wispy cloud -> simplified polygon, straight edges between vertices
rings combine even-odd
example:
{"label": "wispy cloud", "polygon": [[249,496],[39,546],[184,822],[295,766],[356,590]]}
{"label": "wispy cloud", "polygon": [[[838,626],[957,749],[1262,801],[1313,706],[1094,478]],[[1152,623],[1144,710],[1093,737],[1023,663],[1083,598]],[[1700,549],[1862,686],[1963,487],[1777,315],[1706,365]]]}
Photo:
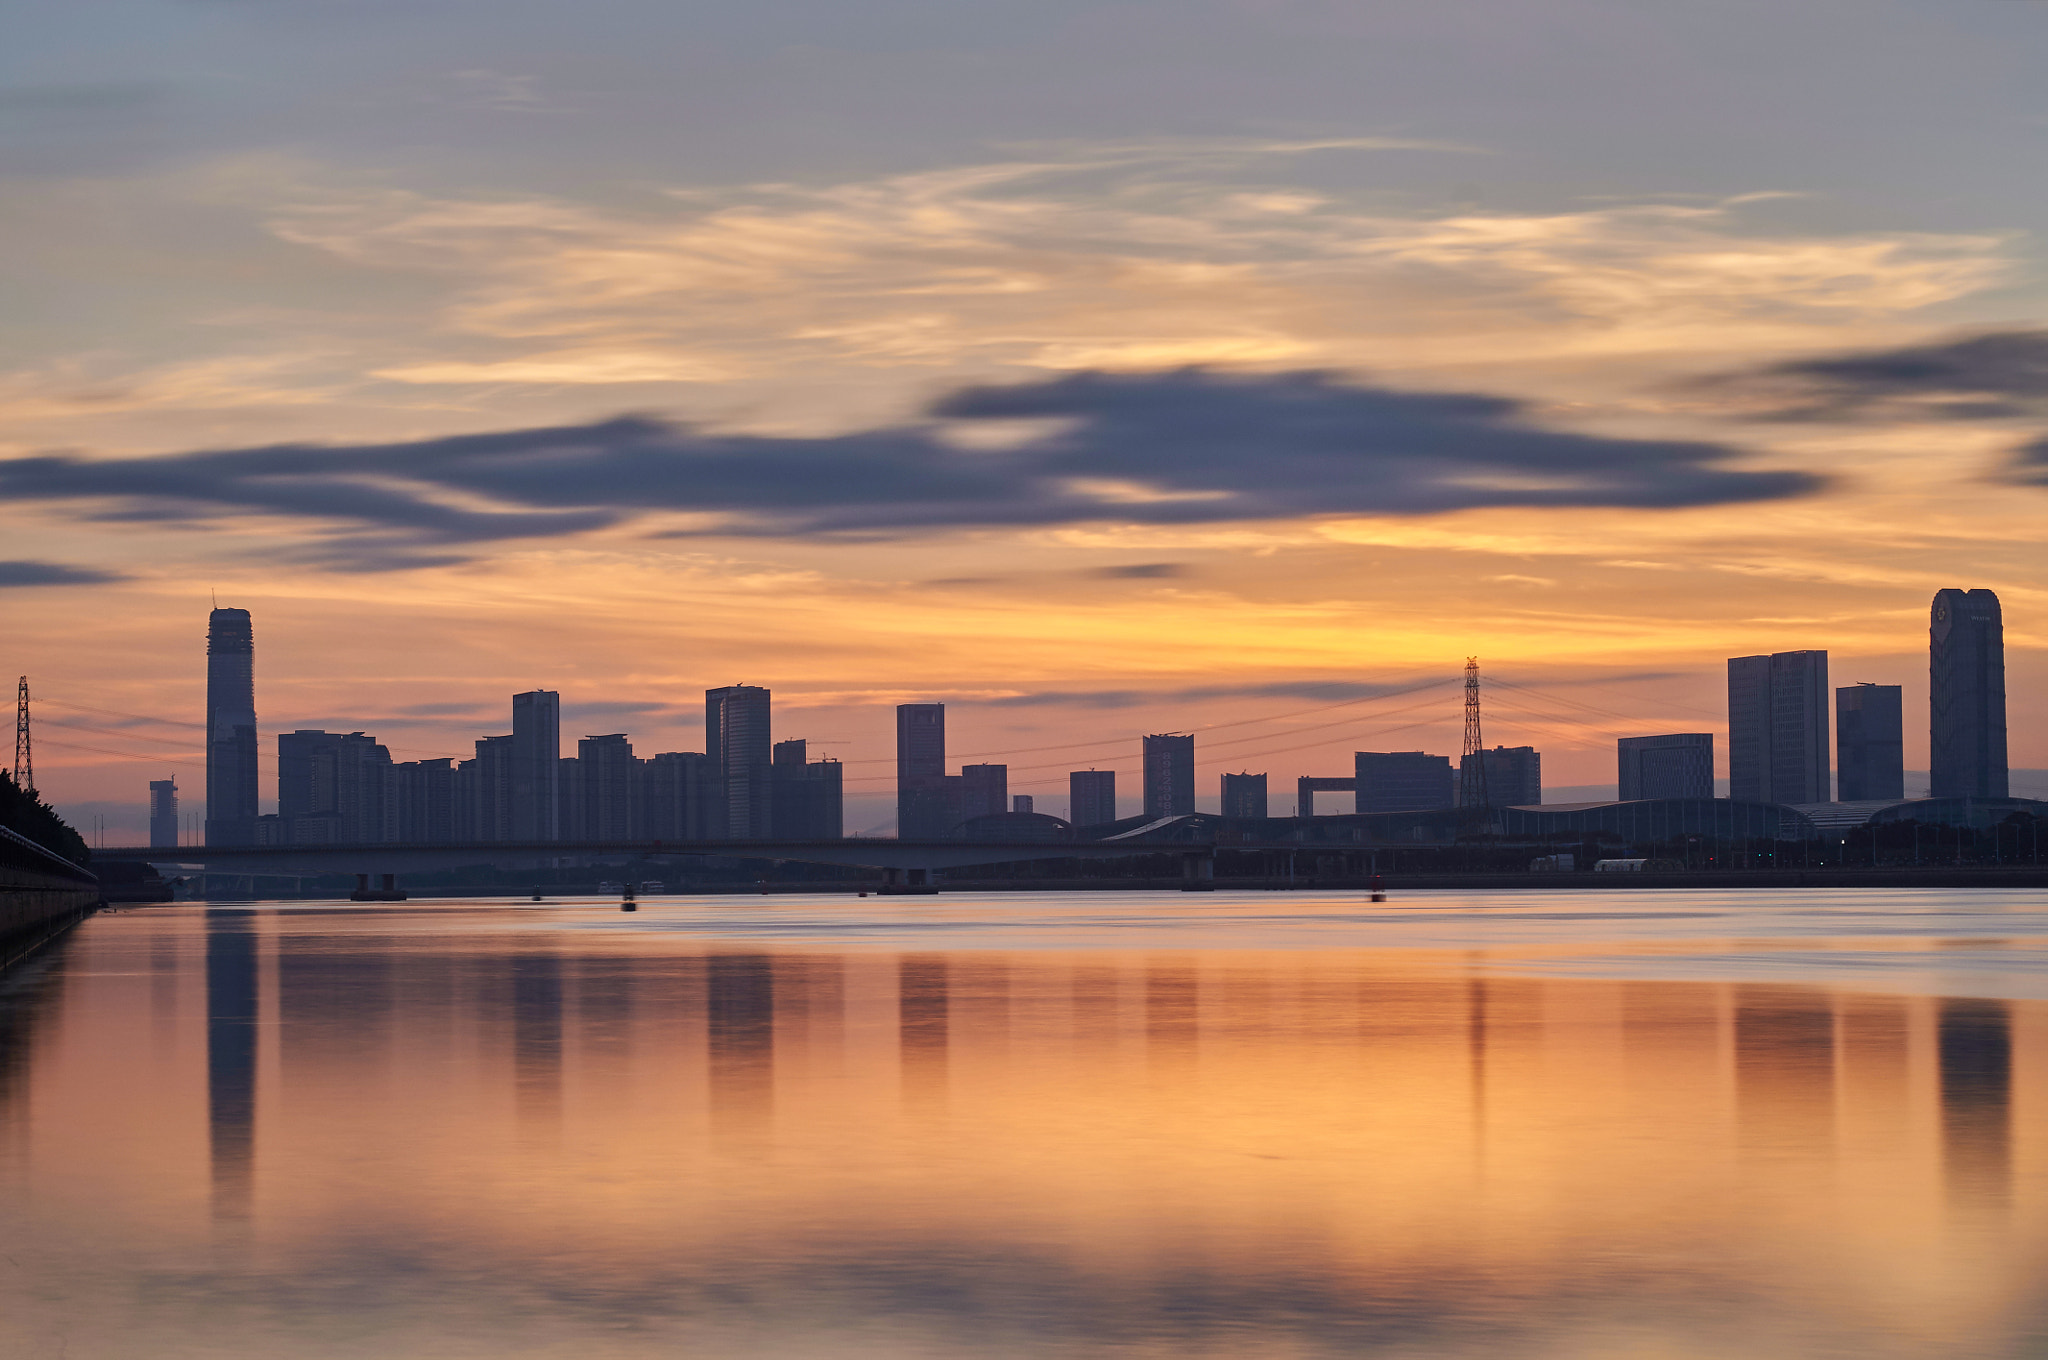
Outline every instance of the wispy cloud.
{"label": "wispy cloud", "polygon": [[101,584],[123,579],[119,573],[32,560],[0,560],[0,588]]}

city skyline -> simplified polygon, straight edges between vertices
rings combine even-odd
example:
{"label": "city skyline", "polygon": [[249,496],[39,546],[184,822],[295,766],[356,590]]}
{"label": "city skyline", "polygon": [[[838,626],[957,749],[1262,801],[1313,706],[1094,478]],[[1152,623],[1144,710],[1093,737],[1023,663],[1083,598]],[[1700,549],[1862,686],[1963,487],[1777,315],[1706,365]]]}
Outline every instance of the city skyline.
{"label": "city skyline", "polygon": [[[204,839],[216,843],[292,843],[292,824],[325,813],[342,819],[307,832],[317,842],[352,839],[342,829],[384,828],[364,839],[430,839],[423,826],[470,826],[482,840],[616,839],[599,829],[649,831],[647,796],[666,799],[662,822],[677,839],[725,835],[743,839],[781,837],[774,820],[813,829],[843,826],[845,787],[891,780],[898,816],[892,830],[904,833],[903,811],[926,798],[930,815],[912,824],[916,835],[943,837],[968,818],[1012,814],[1009,763],[962,759],[958,773],[948,772],[944,703],[898,704],[895,761],[889,776],[860,771],[849,781],[839,760],[808,761],[808,738],[776,738],[768,687],[733,684],[705,690],[704,752],[661,753],[654,760],[699,762],[705,771],[656,779],[670,793],[644,795],[641,782],[654,761],[634,756],[630,733],[585,734],[572,757],[561,754],[559,693],[537,689],[512,695],[512,733],[475,738],[475,760],[436,758],[395,761],[372,735],[303,729],[277,734],[276,811],[260,818],[269,831],[216,829],[209,818]],[[1567,786],[1545,795],[1539,749],[1498,743],[1487,749],[1488,805],[1501,807],[1563,802],[1590,791],[1593,798],[1731,796],[1796,805],[1859,796],[1828,785],[1830,710],[1840,725],[1834,733],[1848,790],[1852,781],[1869,798],[1922,796],[1931,790],[1902,791],[1900,686],[1860,682],[1827,695],[1827,653],[1812,650],[1728,660],[1729,779],[1713,780],[1712,734],[1620,736],[1620,783],[1606,790]],[[2004,728],[2002,624],[1995,592],[1944,588],[1930,605],[1929,674],[1974,676],[1971,705],[1992,705],[2001,752]],[[255,704],[253,626],[249,610],[215,607],[207,629],[208,731],[230,735],[208,747],[209,771],[242,771],[241,747],[253,744]],[[1263,794],[1268,774],[1217,772],[1215,796],[1198,799],[1195,736],[1151,734],[1141,737],[1139,811],[1150,817],[1223,808],[1232,798],[1229,781],[1256,778]],[[1436,764],[1457,789],[1447,756],[1354,752],[1354,773],[1300,778],[1301,787],[1353,792],[1359,811],[1425,806],[1427,797],[1414,782],[1423,772],[1368,775],[1368,761]],[[394,810],[344,804],[350,769],[372,752],[399,782],[379,795]],[[1796,780],[1803,793],[1818,762],[1821,797],[1763,797],[1736,787],[1745,743],[1769,768],[1749,780]],[[161,780],[150,782],[148,838],[160,844],[167,824],[163,806],[176,797]],[[1952,612],[1991,620],[1966,646],[1950,638],[1942,625]],[[784,766],[830,775],[830,791],[803,792],[782,774]],[[1244,740],[1224,739],[1222,757],[1203,751],[1201,763],[1214,766],[1242,761]],[[308,761],[324,761],[327,794],[314,796],[307,781]],[[432,792],[443,777],[484,780],[469,793]],[[1936,701],[1928,730],[1939,733],[1945,709]],[[1946,705],[1951,728],[1966,705],[1959,698]],[[1691,743],[1682,775],[1669,762]],[[452,815],[421,810],[429,804],[467,809]],[[713,797],[723,811],[695,811]],[[1310,714],[1359,703],[1339,701]],[[1087,749],[1099,742],[1050,749]],[[1045,771],[1044,761],[1021,771]]]}

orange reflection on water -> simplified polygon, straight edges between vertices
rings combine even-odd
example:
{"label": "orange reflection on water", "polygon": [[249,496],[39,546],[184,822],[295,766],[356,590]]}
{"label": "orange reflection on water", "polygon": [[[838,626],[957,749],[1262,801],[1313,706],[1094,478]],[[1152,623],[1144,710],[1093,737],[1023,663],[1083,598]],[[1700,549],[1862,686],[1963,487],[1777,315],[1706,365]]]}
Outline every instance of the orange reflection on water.
{"label": "orange reflection on water", "polygon": [[1842,993],[1814,987],[1528,978],[1489,971],[1479,957],[1435,951],[773,950],[457,916],[173,910],[94,921],[0,1006],[0,1213],[19,1272],[0,1293],[23,1335],[77,1357],[156,1355],[722,1355],[1327,1354],[1806,1355],[2006,1354],[2033,1323],[2043,1226],[2045,1009],[2036,1003]]}

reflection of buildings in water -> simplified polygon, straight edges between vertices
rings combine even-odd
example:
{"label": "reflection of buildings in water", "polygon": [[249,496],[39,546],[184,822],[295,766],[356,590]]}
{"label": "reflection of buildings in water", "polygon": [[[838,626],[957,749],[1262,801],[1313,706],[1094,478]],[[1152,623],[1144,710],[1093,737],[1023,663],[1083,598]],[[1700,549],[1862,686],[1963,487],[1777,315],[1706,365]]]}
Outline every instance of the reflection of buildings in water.
{"label": "reflection of buildings in water", "polygon": [[1147,1063],[1155,1072],[1183,1070],[1195,1058],[1199,1045],[1199,999],[1198,976],[1193,964],[1184,958],[1170,960],[1148,959],[1144,973],[1144,1013]]}
{"label": "reflection of buildings in water", "polygon": [[325,935],[296,936],[287,932],[275,938],[279,1067],[286,1096],[297,1088],[346,1087],[360,1089],[364,1065],[388,1063],[395,1030],[394,952],[380,939],[361,949],[341,950]]}
{"label": "reflection of buildings in water", "polygon": [[945,956],[936,954],[908,954],[900,956],[898,969],[901,1082],[905,1107],[930,1109],[944,1104],[947,1092],[949,1055],[948,966]]}
{"label": "reflection of buildings in water", "polygon": [[213,1212],[218,1219],[245,1219],[252,1207],[259,1003],[257,945],[253,915],[239,910],[207,910],[205,954],[208,1097]]}
{"label": "reflection of buildings in water", "polygon": [[1802,1158],[1831,1155],[1834,1142],[1835,1104],[1834,1012],[1831,994],[1809,987],[1744,986],[1736,988],[1734,1028],[1737,1119],[1744,1148],[1764,1155]]}
{"label": "reflection of buildings in water", "polygon": [[71,941],[61,940],[45,947],[39,956],[21,965],[7,980],[10,985],[0,996],[0,1156],[11,1160],[17,1148],[26,1150],[29,1121],[31,1054],[40,1029],[59,1012]]}
{"label": "reflection of buildings in water", "polygon": [[707,1031],[711,1117],[714,1134],[726,1139],[765,1133],[773,1118],[776,986],[773,958],[763,954],[714,954],[707,957]]}
{"label": "reflection of buildings in water", "polygon": [[150,947],[150,995],[152,1047],[158,1062],[168,1062],[177,1048],[179,961],[177,938],[170,930],[159,927],[152,935]]}
{"label": "reflection of buildings in water", "polygon": [[524,952],[510,957],[513,1054],[516,1114],[523,1126],[557,1125],[561,1116],[563,1014],[564,992],[562,959],[554,953]]}
{"label": "reflection of buildings in water", "polygon": [[1940,1003],[1938,1029],[1942,1144],[1945,1179],[1951,1201],[1960,1205],[2004,1204],[2011,1190],[2012,1043],[2010,1008],[2002,1001],[1951,998]]}
{"label": "reflection of buildings in water", "polygon": [[579,1049],[601,1059],[624,1061],[630,1057],[635,1033],[634,1010],[640,960],[599,957],[572,959],[568,965],[573,988],[576,1037]]}

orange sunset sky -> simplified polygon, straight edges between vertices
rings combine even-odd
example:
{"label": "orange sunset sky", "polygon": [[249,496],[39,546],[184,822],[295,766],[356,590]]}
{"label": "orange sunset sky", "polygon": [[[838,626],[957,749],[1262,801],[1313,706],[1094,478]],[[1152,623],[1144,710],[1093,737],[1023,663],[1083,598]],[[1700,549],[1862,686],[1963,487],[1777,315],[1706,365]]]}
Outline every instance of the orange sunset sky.
{"label": "orange sunset sky", "polygon": [[954,756],[1009,761],[1012,787],[1063,813],[1067,769],[1116,767],[1134,804],[1139,733],[1195,730],[1204,807],[1224,770],[1267,770],[1282,805],[1297,774],[1347,774],[1354,749],[1457,750],[1460,667],[1477,654],[1488,680],[1488,742],[1537,745],[1552,799],[1613,784],[1615,736],[1724,728],[1724,657],[1824,647],[1833,679],[1905,685],[1908,770],[1926,768],[1926,604],[1940,586],[1992,587],[2004,601],[2015,793],[2046,794],[2048,664],[2048,366],[2037,184],[2026,168],[2047,114],[2035,7],[1770,10],[1488,0],[1460,17],[1315,3],[991,6],[977,17],[878,3],[857,24],[794,0],[744,15],[608,1],[581,18],[513,5],[484,30],[463,2],[324,18],[320,7],[139,4],[114,38],[77,16],[37,15],[0,72],[0,289],[0,664],[35,687],[38,784],[87,831],[137,838],[146,780],[176,773],[190,813],[202,803],[203,634],[210,594],[254,613],[261,730],[370,730],[400,759],[465,754],[530,687],[563,693],[563,736],[628,731],[640,753],[702,748],[702,689],[742,681],[774,689],[778,732],[848,762],[848,831],[891,826],[893,704],[946,700]]}

